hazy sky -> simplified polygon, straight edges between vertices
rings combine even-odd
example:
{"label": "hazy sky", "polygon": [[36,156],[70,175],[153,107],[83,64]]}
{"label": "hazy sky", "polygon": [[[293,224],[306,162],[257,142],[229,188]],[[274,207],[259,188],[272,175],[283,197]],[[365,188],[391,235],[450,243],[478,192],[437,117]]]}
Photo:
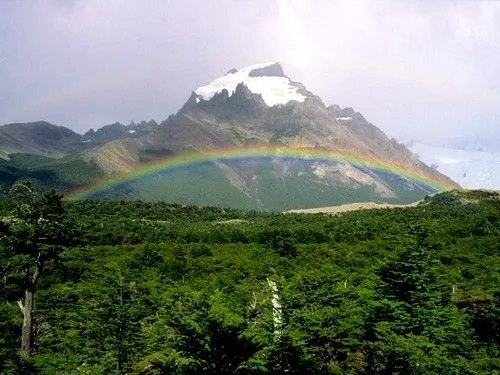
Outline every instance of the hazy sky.
{"label": "hazy sky", "polygon": [[23,122],[42,119],[80,131],[118,121],[125,123],[153,119],[160,121],[179,109],[194,89],[225,73],[231,68],[267,61],[280,61],[289,77],[305,84],[308,89],[322,97],[325,103],[353,107],[389,135],[401,139],[439,140],[464,136],[500,142],[500,82],[500,2],[460,1],[419,1],[235,0],[37,0],[30,1],[0,0],[0,123]]}

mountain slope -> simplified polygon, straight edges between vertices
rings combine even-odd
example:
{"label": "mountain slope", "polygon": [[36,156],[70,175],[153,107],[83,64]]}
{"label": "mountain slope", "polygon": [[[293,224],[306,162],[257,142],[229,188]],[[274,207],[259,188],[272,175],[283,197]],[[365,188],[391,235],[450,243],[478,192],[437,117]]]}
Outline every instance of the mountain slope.
{"label": "mountain slope", "polygon": [[[70,190],[76,186],[101,178],[106,174],[131,170],[134,164],[124,156],[131,151],[127,149],[120,153],[114,147],[114,141],[138,138],[147,134],[159,124],[153,121],[136,123],[126,126],[119,123],[104,126],[96,131],[91,129],[83,135],[78,134],[67,128],[41,121],[30,123],[19,123],[0,126],[0,195],[4,194],[12,184],[20,180],[31,179],[42,189],[52,188],[61,191]],[[95,153],[96,148],[104,144],[107,145]],[[132,143],[137,148],[140,144]]]}
{"label": "mountain slope", "polygon": [[12,184],[25,180],[30,180],[34,181],[39,189],[43,190],[50,189],[54,189],[58,191],[65,191],[70,190],[74,187],[103,177],[104,173],[101,169],[95,162],[85,160],[78,154],[56,158],[30,154],[10,154],[8,160],[0,159],[0,196],[6,194]]}
{"label": "mountain slope", "polygon": [[[232,69],[224,76],[194,90],[189,99],[177,114],[171,116],[148,134],[138,139],[119,140],[106,144],[89,154],[89,159],[94,160],[109,173],[113,173],[113,165],[117,166],[115,172],[129,171],[143,162],[143,155],[169,155],[187,152],[202,152],[223,149],[238,149],[271,148],[301,150],[315,150],[354,157],[375,164],[391,165],[392,170],[405,170],[442,185],[457,187],[451,180],[418,160],[405,146],[388,137],[360,114],[349,108],[341,108],[335,105],[327,107],[321,100],[302,85],[287,77],[278,63],[254,65],[240,70]],[[127,187],[112,189],[96,195],[173,201],[183,203],[227,205],[234,207],[248,208],[248,197],[252,208],[284,210],[372,200],[394,203],[405,203],[417,200],[436,189],[396,173],[361,166],[348,161],[322,160],[287,160],[277,157],[266,160],[243,160],[235,161],[221,160],[180,170],[156,171],[154,175],[127,183]],[[223,191],[229,191],[228,183],[241,193],[241,201],[229,203],[223,199],[211,199]],[[190,182],[189,192],[174,186],[176,178]],[[214,179],[196,179],[200,174]]]}
{"label": "mountain slope", "polygon": [[73,131],[62,126],[57,126],[43,121],[38,122],[7,124],[0,127],[0,158],[6,159],[10,153],[25,153],[42,155],[56,157],[60,157],[68,154],[74,151],[78,147],[81,140],[81,136]]}

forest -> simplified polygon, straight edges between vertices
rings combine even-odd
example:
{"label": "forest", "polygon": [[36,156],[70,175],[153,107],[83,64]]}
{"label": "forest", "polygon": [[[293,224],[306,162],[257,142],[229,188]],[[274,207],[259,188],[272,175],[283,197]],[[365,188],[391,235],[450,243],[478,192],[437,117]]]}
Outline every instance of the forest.
{"label": "forest", "polygon": [[357,211],[339,215],[260,212],[137,201],[97,200],[65,201],[56,192],[36,193],[30,185],[14,186],[10,198],[0,200],[0,374],[401,374],[500,374],[500,194],[486,191],[451,191],[429,196],[416,207]]}

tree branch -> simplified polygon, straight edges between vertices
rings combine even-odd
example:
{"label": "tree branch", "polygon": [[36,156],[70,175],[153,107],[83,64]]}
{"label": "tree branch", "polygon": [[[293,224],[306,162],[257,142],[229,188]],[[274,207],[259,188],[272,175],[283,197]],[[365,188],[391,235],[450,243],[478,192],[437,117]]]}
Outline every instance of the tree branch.
{"label": "tree branch", "polygon": [[17,302],[22,312],[23,311],[24,313],[24,307],[21,300],[18,300]]}

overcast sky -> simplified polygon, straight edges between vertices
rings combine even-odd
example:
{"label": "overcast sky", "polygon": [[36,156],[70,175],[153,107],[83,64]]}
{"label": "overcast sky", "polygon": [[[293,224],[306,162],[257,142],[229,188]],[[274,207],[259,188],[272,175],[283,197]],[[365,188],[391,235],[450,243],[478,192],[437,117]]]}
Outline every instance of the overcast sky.
{"label": "overcast sky", "polygon": [[0,0],[0,123],[46,120],[81,132],[117,121],[124,123],[153,119],[160,121],[179,109],[194,89],[225,73],[231,68],[267,61],[280,61],[289,77],[299,81],[329,104],[353,107],[388,134],[402,140],[444,141],[448,138],[466,137],[500,141],[500,87],[500,2],[460,1],[412,1],[242,0],[170,0],[48,0],[32,1]]}

